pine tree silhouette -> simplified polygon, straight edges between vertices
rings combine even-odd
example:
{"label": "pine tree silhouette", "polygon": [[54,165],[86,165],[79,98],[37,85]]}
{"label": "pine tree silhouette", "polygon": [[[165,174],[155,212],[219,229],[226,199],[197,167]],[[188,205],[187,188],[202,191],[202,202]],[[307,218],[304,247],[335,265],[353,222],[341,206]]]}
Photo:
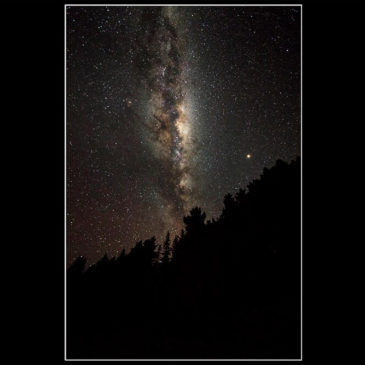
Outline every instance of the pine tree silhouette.
{"label": "pine tree silhouette", "polygon": [[86,269],[86,258],[78,257],[67,270],[67,358],[299,358],[300,351],[300,158],[290,163],[279,161],[270,169],[264,169],[262,176],[251,182],[245,190],[241,189],[234,195],[225,194],[222,213],[218,219],[213,218],[205,224],[206,214],[198,207],[193,208],[188,216],[182,218],[186,228],[171,242],[170,231],[161,246],[154,237],[137,243],[128,254],[123,250],[118,258],[110,258],[106,255],[95,264]]}

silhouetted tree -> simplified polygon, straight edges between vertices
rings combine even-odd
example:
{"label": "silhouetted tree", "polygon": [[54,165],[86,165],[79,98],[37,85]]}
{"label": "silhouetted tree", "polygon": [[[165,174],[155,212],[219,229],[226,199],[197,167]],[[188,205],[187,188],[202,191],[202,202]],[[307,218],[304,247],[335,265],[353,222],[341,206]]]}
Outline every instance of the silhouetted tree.
{"label": "silhouetted tree", "polygon": [[80,276],[84,270],[85,268],[86,262],[87,262],[85,257],[81,256],[77,257],[70,267],[69,266],[68,273],[69,277],[71,277]]}
{"label": "silhouetted tree", "polygon": [[168,230],[163,246],[163,253],[162,262],[165,266],[166,265],[169,263],[170,257],[170,233]]}
{"label": "silhouetted tree", "polygon": [[171,261],[174,262],[175,262],[176,258],[176,252],[178,248],[177,249],[179,242],[179,238],[180,237],[176,236],[175,237],[172,244],[171,251]]}
{"label": "silhouetted tree", "polygon": [[188,234],[199,232],[203,229],[206,216],[207,215],[203,212],[202,214],[201,208],[197,207],[196,207],[192,209],[191,208],[190,215],[183,218],[183,220],[186,226],[186,230]]}
{"label": "silhouetted tree", "polygon": [[171,243],[170,231],[161,245],[157,245],[155,237],[137,242],[127,255],[124,249],[117,259],[105,257],[85,270],[86,258],[78,257],[67,271],[67,304],[68,358],[169,358],[177,357],[198,358],[294,358],[299,356],[300,348],[300,158],[288,163],[278,160],[273,168],[264,170],[260,178],[252,181],[245,190],[241,189],[234,195],[228,194],[224,197],[222,214],[217,220],[213,218],[205,224],[206,214],[198,207],[193,208],[188,216],[184,217],[185,228]]}

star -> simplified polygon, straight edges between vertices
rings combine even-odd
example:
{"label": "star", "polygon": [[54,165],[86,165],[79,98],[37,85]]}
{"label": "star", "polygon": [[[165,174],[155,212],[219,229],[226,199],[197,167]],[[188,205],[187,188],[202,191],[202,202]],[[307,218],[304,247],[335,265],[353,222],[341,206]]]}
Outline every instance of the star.
{"label": "star", "polygon": [[81,5],[68,7],[66,15],[66,74],[67,96],[66,104],[67,188],[67,261],[82,253],[91,265],[107,253],[111,255],[134,246],[137,241],[155,236],[162,243],[167,231],[179,233],[184,226],[183,218],[193,206],[200,206],[210,220],[220,216],[224,195],[245,187],[261,174],[263,168],[273,166],[278,158],[289,161],[300,155],[300,6],[267,7],[181,6],[117,6],[102,8]]}

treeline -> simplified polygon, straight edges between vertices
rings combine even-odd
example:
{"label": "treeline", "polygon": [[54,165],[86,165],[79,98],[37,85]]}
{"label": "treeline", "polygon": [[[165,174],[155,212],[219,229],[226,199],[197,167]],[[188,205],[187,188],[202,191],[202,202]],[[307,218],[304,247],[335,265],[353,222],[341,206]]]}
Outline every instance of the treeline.
{"label": "treeline", "polygon": [[106,256],[85,270],[86,259],[80,256],[69,268],[67,274],[67,358],[300,358],[300,290],[301,226],[300,157],[288,164],[280,160],[270,169],[265,168],[261,177],[248,185],[247,190],[240,189],[235,195],[227,194],[224,198],[224,207],[220,217],[206,222],[206,214],[198,207],[191,210],[190,215],[184,218],[185,228],[178,237],[171,238],[169,232],[162,246],[157,245],[155,237],[139,243],[127,254],[123,251],[119,256],[110,259]]}

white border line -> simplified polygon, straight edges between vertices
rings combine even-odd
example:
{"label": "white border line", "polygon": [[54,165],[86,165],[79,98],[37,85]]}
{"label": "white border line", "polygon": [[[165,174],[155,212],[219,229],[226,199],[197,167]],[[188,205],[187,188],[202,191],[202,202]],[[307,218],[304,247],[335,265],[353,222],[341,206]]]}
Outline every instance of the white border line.
{"label": "white border line", "polygon": [[170,6],[183,7],[181,6],[190,7],[196,7],[194,6],[206,7],[210,6],[211,7],[227,7],[231,6],[236,7],[258,7],[262,6],[271,7],[269,6],[276,7],[288,7],[295,6],[302,7],[302,4],[65,4],[66,7],[77,6],[94,6],[113,7],[129,6],[134,7],[143,6],[147,6],[151,7],[156,6],[165,7]]}
{"label": "white border line", "polygon": [[[303,191],[303,160],[303,70],[303,4],[161,4],[71,4],[65,4],[64,7],[64,99],[64,174],[65,178],[64,183],[64,361],[303,361]],[[301,311],[301,354],[300,359],[67,359],[67,348],[66,335],[67,331],[66,318],[67,313],[66,308],[66,301],[67,283],[66,279],[67,269],[67,251],[66,247],[67,219],[67,192],[66,188],[67,176],[67,151],[66,106],[67,95],[66,82],[66,60],[67,48],[66,44],[67,36],[66,27],[67,23],[66,18],[66,13],[67,7],[76,7],[78,6],[110,7],[133,6],[133,7],[140,6],[187,6],[192,7],[197,6],[206,7],[210,6],[217,7],[227,7],[231,6],[240,7],[258,7],[262,6],[267,7],[292,7],[296,6],[301,8],[300,18],[301,20],[301,59],[300,63],[301,81],[300,109],[301,139],[300,145],[301,155],[301,221]]]}
{"label": "white border line", "polygon": [[67,223],[67,187],[67,140],[66,115],[67,93],[66,82],[67,78],[66,76],[67,52],[67,48],[66,43],[67,37],[66,24],[67,26],[66,17],[66,8],[65,6],[64,15],[64,174],[65,178],[64,185],[64,360],[67,360],[66,337],[67,330],[66,311],[67,303],[66,299],[67,291],[67,281],[66,277],[67,273],[67,251],[66,247]]}
{"label": "white border line", "polygon": [[66,358],[63,360],[68,361],[121,361],[275,361],[273,362],[278,361],[283,362],[288,361],[292,362],[293,361],[302,361],[302,357],[301,359],[196,359],[192,358],[192,359],[188,358],[184,359],[173,359],[175,358],[167,359],[133,359],[128,359],[130,358],[122,359],[68,359]]}
{"label": "white border line", "polygon": [[301,98],[300,108],[301,114],[300,120],[301,132],[301,140],[300,144],[301,154],[300,160],[301,162],[301,361],[303,357],[303,195],[302,191],[303,187],[303,178],[302,180],[303,172],[303,167],[302,169],[303,163],[303,7],[301,6],[301,48],[300,74],[301,84],[301,90],[300,94]]}

